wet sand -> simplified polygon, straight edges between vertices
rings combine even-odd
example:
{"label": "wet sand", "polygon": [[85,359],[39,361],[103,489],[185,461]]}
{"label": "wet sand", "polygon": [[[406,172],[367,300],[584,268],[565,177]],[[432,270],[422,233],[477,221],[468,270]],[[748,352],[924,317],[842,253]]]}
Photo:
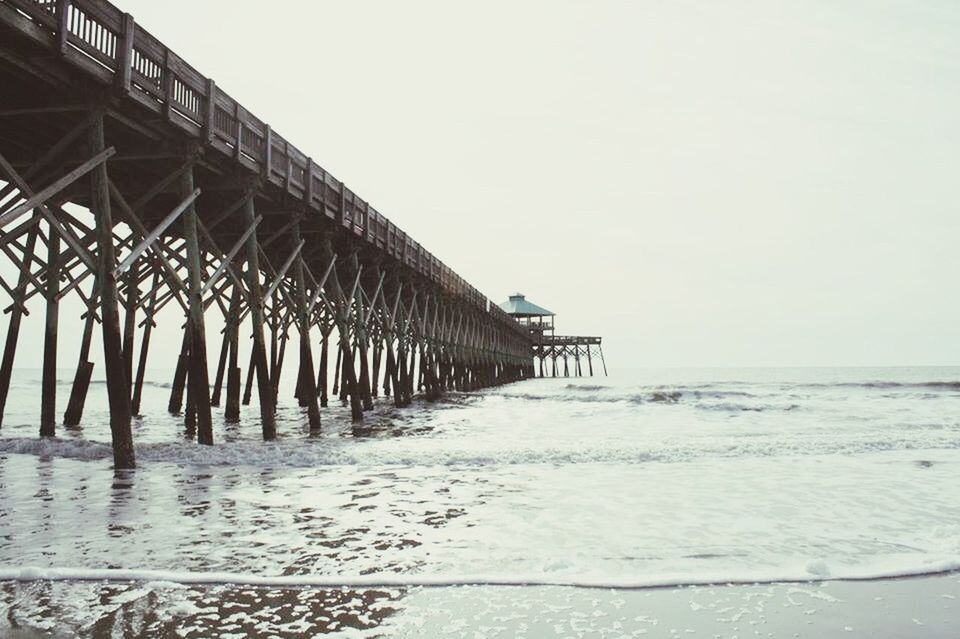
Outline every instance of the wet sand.
{"label": "wet sand", "polygon": [[[960,635],[960,572],[928,577],[858,582],[698,586],[664,589],[620,590],[561,587],[500,587],[478,586],[367,590],[220,586],[188,587],[174,583],[6,582],[0,586],[0,634],[4,637],[244,637],[253,636],[292,637],[329,636],[356,637],[715,637],[887,637],[954,638]],[[90,615],[88,602],[112,609],[108,615]]]}

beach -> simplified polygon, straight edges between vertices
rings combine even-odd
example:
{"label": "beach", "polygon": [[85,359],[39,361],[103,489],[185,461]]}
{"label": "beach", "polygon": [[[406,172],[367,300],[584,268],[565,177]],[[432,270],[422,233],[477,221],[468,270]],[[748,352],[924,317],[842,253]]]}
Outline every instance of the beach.
{"label": "beach", "polygon": [[[588,589],[565,587],[492,587],[474,586],[371,589],[263,588],[224,585],[199,587],[167,582],[114,583],[6,582],[2,588],[0,629],[7,637],[70,636],[174,637],[314,636],[319,634],[349,637],[706,637],[889,637],[956,638],[960,622],[960,574],[861,582],[827,582],[642,589]],[[72,606],[51,610],[47,601],[72,599]],[[87,606],[108,610],[96,619]]]}
{"label": "beach", "polygon": [[[169,386],[161,373],[150,378],[143,417],[136,422],[137,470],[114,472],[104,402],[90,404],[84,426],[41,440],[35,436],[31,402],[13,401],[0,438],[0,603],[5,635],[102,636],[341,636],[587,637],[650,636],[955,636],[960,630],[960,504],[956,479],[960,456],[960,369],[766,369],[652,370],[611,378],[535,380],[396,409],[382,399],[361,430],[350,427],[347,407],[331,407],[321,435],[310,435],[303,412],[290,397],[280,403],[277,442],[260,442],[253,406],[238,424],[218,423],[212,448],[185,437],[181,417],[164,413]],[[36,373],[24,371],[10,391],[28,398]]]}

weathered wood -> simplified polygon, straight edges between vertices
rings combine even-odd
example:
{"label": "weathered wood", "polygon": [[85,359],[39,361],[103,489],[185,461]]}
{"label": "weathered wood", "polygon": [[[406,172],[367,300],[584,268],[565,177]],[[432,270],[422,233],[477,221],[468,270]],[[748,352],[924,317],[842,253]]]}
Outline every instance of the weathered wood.
{"label": "weathered wood", "polygon": [[[172,223],[192,205],[200,193],[199,189],[195,189],[192,193],[188,194],[183,201],[168,214],[166,218],[151,231],[146,236],[141,243],[136,246],[124,260],[118,266],[115,270],[115,275],[119,275],[127,270],[139,257],[142,253],[152,246],[161,235]],[[180,174],[182,180],[187,170]]]}
{"label": "weathered wood", "polygon": [[[257,236],[254,232],[248,236],[246,249],[248,288],[250,299],[250,311],[253,333],[253,341],[252,364],[256,369],[260,407],[262,433],[265,440],[275,439],[276,435],[275,412],[273,402],[273,394],[269,376],[263,330],[263,298],[261,288]],[[243,207],[245,224],[251,227],[254,223],[256,218],[254,201],[250,196]]]}
{"label": "weathered wood", "polygon": [[341,373],[341,361],[343,352],[338,343],[335,363],[333,379],[332,393],[335,398],[339,395],[338,391],[340,383]]}
{"label": "weathered wood", "polygon": [[382,344],[378,338],[374,342],[374,344],[371,379],[371,393],[373,398],[378,397],[379,382],[382,353]]}
{"label": "weathered wood", "polygon": [[[238,286],[234,285],[228,312],[225,318],[222,341],[211,401],[211,406],[219,406],[222,393],[222,388],[225,376],[229,378],[230,372],[227,368],[227,360],[237,333],[236,328],[239,322],[239,316],[241,300],[241,292]],[[231,364],[231,368],[236,367],[235,357]]]}
{"label": "weathered wood", "polygon": [[277,356],[274,362],[274,368],[271,372],[271,389],[273,400],[273,405],[275,413],[278,400],[279,392],[280,378],[285,357],[287,343],[289,336],[288,330],[285,321],[280,334]]}
{"label": "weathered wood", "polygon": [[240,417],[240,395],[241,373],[238,363],[239,353],[239,325],[240,321],[239,310],[239,290],[235,289],[235,300],[238,306],[231,309],[231,320],[225,329],[228,336],[229,352],[227,375],[227,395],[224,416],[227,421],[238,421]]}
{"label": "weathered wood", "polygon": [[[241,375],[241,369],[236,366],[232,366],[228,369],[227,386],[227,398],[224,416],[225,420],[232,422],[240,421],[240,397]],[[231,358],[234,358],[234,349],[231,347]]]}
{"label": "weathered wood", "polygon": [[77,368],[72,386],[71,393],[63,419],[64,426],[76,426],[80,424],[87,394],[94,367],[93,362],[89,361],[94,322],[96,317],[95,312],[96,300],[99,293],[96,277],[92,286],[89,304],[85,316]]}
{"label": "weathered wood", "polygon": [[328,368],[328,349],[329,333],[324,332],[322,336],[318,380],[320,403],[320,407],[324,408],[328,406],[327,384]]}
{"label": "weathered wood", "polygon": [[189,349],[191,332],[189,328],[189,318],[184,326],[183,337],[182,337],[180,353],[177,360],[174,376],[171,386],[171,392],[170,399],[168,403],[168,412],[172,414],[176,414],[180,413],[183,407],[184,392],[189,366]]}
{"label": "weathered wood", "polygon": [[[142,395],[145,378],[145,373],[150,342],[151,340],[152,330],[155,325],[153,318],[153,311],[156,305],[156,291],[151,294],[150,310],[145,318],[143,333],[141,339],[140,351],[131,401],[131,410],[134,415],[139,415],[142,399]],[[155,281],[158,275],[155,271],[154,277]]]}
{"label": "weathered wood", "polygon": [[[351,419],[355,424],[363,422],[363,410],[359,390],[359,384],[353,363],[354,355],[351,348],[347,324],[350,304],[343,292],[335,267],[330,278],[334,293],[338,301],[335,317],[340,335],[339,345],[342,354],[341,366],[344,379],[341,382],[341,394],[345,388],[349,397],[351,411]],[[325,244],[326,256],[331,257],[333,253],[328,240]]]}
{"label": "weathered wood", "polygon": [[[130,271],[127,278],[124,328],[123,337],[123,358],[125,366],[126,378],[131,385],[133,381],[133,357],[136,322],[136,312],[140,302],[139,289],[135,273]],[[131,399],[131,413],[136,414],[133,408]],[[132,387],[126,392],[132,393]]]}
{"label": "weathered wood", "polygon": [[56,412],[57,359],[58,333],[58,314],[59,304],[57,296],[59,292],[60,275],[59,270],[60,266],[59,261],[60,249],[59,236],[51,226],[47,241],[48,257],[46,315],[41,392],[40,437],[55,436]]}
{"label": "weathered wood", "polygon": [[[105,367],[106,371],[114,465],[119,469],[135,468],[135,456],[132,439],[130,397],[122,357],[122,347],[118,307],[117,284],[113,271],[115,264],[113,237],[113,225],[106,164],[102,161],[91,170],[91,207],[95,215],[98,253],[98,268]],[[99,158],[105,151],[103,115],[99,114],[92,125],[90,136],[91,150]]]}
{"label": "weathered wood", "polygon": [[224,378],[226,371],[226,365],[229,347],[229,342],[230,336],[226,326],[222,336],[217,368],[210,400],[211,406],[218,407],[220,403]]}
{"label": "weathered wood", "polygon": [[11,222],[45,202],[53,196],[88,173],[98,168],[103,168],[106,161],[116,153],[112,147],[98,152],[90,159],[68,173],[45,188],[29,197],[22,203],[10,211],[0,216],[0,229]]}
{"label": "weathered wood", "polygon": [[245,406],[250,404],[252,393],[252,389],[254,377],[256,374],[256,355],[252,348],[251,350],[244,391],[242,402]]}
{"label": "weathered wood", "polygon": [[[191,201],[183,212],[183,231],[186,243],[188,275],[189,327],[191,334],[190,344],[189,393],[196,415],[198,444],[213,445],[212,420],[210,398],[204,316],[204,307],[202,293],[204,272],[197,228],[197,215],[195,202]],[[185,199],[196,192],[194,185],[193,172],[192,168],[181,175],[181,194]]]}
{"label": "weathered wood", "polygon": [[117,56],[118,68],[118,72],[115,76],[115,83],[119,90],[124,94],[129,93],[132,87],[132,76],[133,54],[135,31],[135,25],[133,17],[129,14],[124,14],[122,18],[122,30],[118,42]]}
{"label": "weathered wood", "polygon": [[[124,299],[126,322],[101,310],[116,460],[134,464],[128,414],[139,411],[147,349],[157,312],[174,299],[188,316],[181,356],[170,405],[179,412],[187,389],[185,420],[203,443],[213,442],[209,404],[220,404],[226,378],[228,420],[240,417],[239,324],[250,314],[253,338],[245,402],[249,402],[256,374],[264,439],[274,438],[276,403],[287,339],[299,339],[298,399],[308,410],[311,426],[320,419],[316,399],[327,405],[329,340],[334,327],[338,335],[333,390],[349,402],[353,420],[372,408],[379,384],[401,406],[409,404],[417,387],[431,400],[453,388],[474,388],[521,379],[534,373],[532,337],[488,300],[350,190],[183,61],[104,0],[77,0],[77,10],[98,19],[107,31],[67,33],[67,0],[56,0],[57,14],[47,2],[16,1],[0,14],[1,28],[18,42],[4,54],[7,70],[0,69],[0,85],[17,73],[11,85],[27,94],[10,97],[0,114],[0,151],[16,156],[0,162],[0,171],[12,178],[24,166],[24,174],[0,189],[0,226],[9,221],[12,232],[0,234],[0,252],[21,270],[18,287],[0,280],[10,297],[11,329],[0,370],[1,417],[21,318],[31,297],[76,292],[88,307],[71,404],[78,422],[92,370],[89,355],[96,304],[119,314],[118,301]],[[208,381],[204,309],[217,306],[226,319],[213,396]],[[50,240],[68,246],[44,263],[26,249],[43,219],[52,228]],[[550,359],[575,357],[577,374],[582,374],[581,355],[592,368],[592,349],[545,352],[541,343],[539,362],[542,375]],[[65,203],[90,205],[97,222],[92,230],[62,208]],[[320,367],[315,374],[310,334],[316,325],[322,332]],[[104,116],[119,153],[108,159],[116,184],[108,177]],[[133,359],[139,309],[145,314],[136,376]],[[85,132],[100,142],[68,154],[71,144]],[[81,103],[102,105],[103,111],[79,118],[73,114]],[[390,274],[386,289],[381,276],[371,297],[369,269]],[[101,279],[87,300],[79,285],[92,276]],[[39,141],[60,138],[43,153],[32,148],[32,133]],[[91,197],[81,191],[83,171],[90,172]],[[109,387],[125,386],[126,410]],[[266,321],[273,332],[269,360],[263,330]],[[264,202],[264,224],[254,213],[255,203]],[[33,213],[32,222],[13,224],[13,218]],[[192,155],[175,167],[172,161],[186,150]],[[453,309],[467,318],[462,334]],[[238,175],[249,176],[240,198]],[[218,207],[199,216],[199,204]],[[27,184],[46,186],[34,193]],[[63,279],[47,275],[54,267]],[[122,363],[120,375],[110,360]]]}
{"label": "weathered wood", "polygon": [[[310,432],[320,431],[321,421],[314,382],[314,372],[310,330],[310,321],[303,263],[303,259],[297,259],[294,268],[294,275],[296,284],[297,308],[297,319],[300,338],[300,382],[299,397],[301,404],[306,403]],[[293,240],[302,248],[303,242],[299,224],[293,228]]]}
{"label": "weathered wood", "polygon": [[[23,314],[23,309],[16,305],[12,310],[6,338],[2,361],[0,365],[0,424],[2,424],[12,373],[13,366]],[[40,227],[36,226],[31,229],[27,238],[24,254],[24,260],[28,265],[32,259],[36,242]],[[26,272],[21,269],[18,288],[25,286],[28,280]]]}

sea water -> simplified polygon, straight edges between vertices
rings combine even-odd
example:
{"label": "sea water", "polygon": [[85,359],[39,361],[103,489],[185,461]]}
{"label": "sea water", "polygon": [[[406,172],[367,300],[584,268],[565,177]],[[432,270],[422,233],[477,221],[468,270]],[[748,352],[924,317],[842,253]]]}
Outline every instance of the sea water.
{"label": "sea water", "polygon": [[[85,634],[106,620],[124,636],[176,624],[196,630],[234,614],[221,603],[231,600],[241,616],[265,611],[274,631],[294,633],[310,628],[374,636],[402,614],[404,594],[417,587],[455,588],[467,584],[627,588],[706,583],[745,583],[926,574],[960,568],[960,368],[784,369],[641,370],[609,377],[537,379],[396,409],[383,397],[360,429],[350,426],[348,410],[332,399],[319,436],[309,436],[304,409],[281,396],[277,442],[261,442],[256,406],[244,407],[241,422],[227,425],[215,408],[215,446],[200,446],[185,434],[181,416],[167,415],[168,373],[152,375],[134,431],[138,468],[129,472],[113,472],[104,384],[93,383],[82,429],[59,428],[56,439],[38,439],[39,371],[16,371],[0,436],[0,580],[0,602],[13,626]],[[282,616],[262,588],[284,589]],[[203,607],[213,587],[218,606]],[[192,584],[215,584],[185,596]],[[59,390],[65,404],[70,384],[62,382]]]}

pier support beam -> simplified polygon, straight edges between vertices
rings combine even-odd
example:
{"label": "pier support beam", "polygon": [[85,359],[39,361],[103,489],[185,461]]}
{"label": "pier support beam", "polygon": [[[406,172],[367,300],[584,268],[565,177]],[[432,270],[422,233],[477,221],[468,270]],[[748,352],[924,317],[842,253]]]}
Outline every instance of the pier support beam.
{"label": "pier support beam", "polygon": [[[118,305],[117,284],[114,270],[116,263],[114,251],[112,214],[106,162],[101,162],[91,172],[91,207],[95,217],[98,277],[101,289],[100,301],[104,352],[114,464],[117,469],[135,468],[135,455],[132,441],[130,395],[122,353],[122,344]],[[92,154],[102,153],[106,148],[104,130],[103,113],[98,113],[90,130],[90,143]]]}
{"label": "pier support beam", "polygon": [[[212,422],[204,318],[204,306],[201,292],[204,274],[198,236],[196,207],[194,202],[190,202],[182,215],[183,231],[185,239],[188,274],[188,287],[190,346],[188,383],[190,397],[193,401],[193,407],[196,413],[198,443],[208,445],[213,445]],[[192,166],[180,175],[180,190],[183,197],[188,197],[195,192]]]}
{"label": "pier support beam", "polygon": [[240,319],[239,315],[240,293],[239,287],[235,286],[231,305],[231,309],[225,330],[227,336],[228,350],[228,361],[226,375],[227,392],[224,413],[224,417],[227,421],[234,422],[240,419],[240,401],[241,371],[239,367],[239,325]]}
{"label": "pier support beam", "polygon": [[[12,308],[0,370],[0,424],[2,424],[9,388],[23,314],[23,309],[19,300],[15,299]],[[29,232],[26,242],[26,249],[24,253],[24,268],[20,270],[18,286],[15,290],[22,296],[22,290],[29,281],[29,268],[32,262],[39,228],[36,224]]]}
{"label": "pier support beam", "polygon": [[[297,318],[300,341],[300,376],[299,399],[302,405],[306,402],[310,432],[318,432],[321,427],[321,422],[314,379],[314,370],[310,332],[310,321],[303,262],[302,258],[298,256],[294,265],[294,275],[296,284]],[[301,242],[300,224],[293,226],[293,238],[296,245]]]}
{"label": "pier support beam", "polygon": [[327,385],[328,369],[328,346],[330,330],[325,326],[321,328],[322,332],[320,361],[319,368],[318,379],[320,407],[328,407]]}
{"label": "pier support beam", "polygon": [[97,279],[95,275],[88,308],[84,320],[84,327],[81,339],[77,369],[75,374],[70,396],[63,420],[64,425],[70,427],[79,425],[81,420],[86,398],[94,367],[94,363],[89,360],[92,337],[95,318],[95,308],[98,291]]}
{"label": "pier support beam", "polygon": [[[334,267],[328,279],[331,285],[334,297],[336,301],[334,318],[340,337],[340,347],[343,378],[342,386],[348,391],[351,410],[351,419],[354,424],[363,423],[363,408],[359,392],[359,385],[354,364],[354,356],[350,344],[350,334],[348,330],[351,302],[347,297],[343,290],[338,276],[336,267]],[[334,260],[335,258],[329,238],[325,238],[324,243],[326,260]]]}
{"label": "pier support beam", "polygon": [[[273,400],[273,390],[270,379],[263,328],[264,321],[263,308],[263,295],[261,287],[257,235],[256,231],[249,235],[246,243],[247,281],[253,338],[253,344],[251,356],[251,365],[255,370],[257,380],[263,440],[271,440],[276,438],[275,410]],[[243,207],[245,226],[254,226],[256,215],[254,202],[252,193],[246,200]]]}
{"label": "pier support beam", "polygon": [[172,414],[176,414],[180,412],[183,407],[184,390],[186,382],[189,365],[189,350],[190,338],[189,317],[184,328],[180,351],[177,362],[171,387],[171,392],[170,399],[168,403],[168,412]]}
{"label": "pier support beam", "polygon": [[47,263],[47,288],[46,315],[41,392],[40,437],[55,436],[56,414],[57,356],[58,336],[59,284],[60,280],[59,265],[60,243],[56,229],[50,226],[47,239],[48,258]]}
{"label": "pier support beam", "polygon": [[149,305],[146,311],[143,323],[143,333],[141,338],[140,351],[138,360],[131,401],[131,411],[133,415],[139,415],[140,411],[147,359],[152,332],[156,324],[154,320],[154,314],[156,310],[158,286],[160,276],[159,265],[154,265],[151,289],[149,293]]}

